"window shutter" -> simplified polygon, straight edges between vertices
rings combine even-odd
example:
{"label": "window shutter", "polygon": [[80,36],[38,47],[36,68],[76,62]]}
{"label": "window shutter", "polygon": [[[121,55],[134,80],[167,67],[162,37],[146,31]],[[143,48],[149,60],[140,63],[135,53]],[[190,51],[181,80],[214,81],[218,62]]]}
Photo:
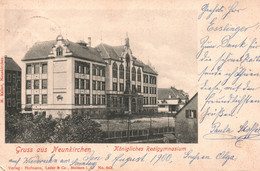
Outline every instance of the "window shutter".
{"label": "window shutter", "polygon": [[186,118],[189,118],[189,110],[186,110]]}
{"label": "window shutter", "polygon": [[194,112],[194,118],[197,118],[197,111],[196,110],[192,111]]}

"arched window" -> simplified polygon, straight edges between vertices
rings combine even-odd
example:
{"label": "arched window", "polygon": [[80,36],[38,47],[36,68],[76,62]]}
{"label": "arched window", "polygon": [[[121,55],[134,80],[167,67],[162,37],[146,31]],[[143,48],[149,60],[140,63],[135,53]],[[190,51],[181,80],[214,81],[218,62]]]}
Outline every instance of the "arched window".
{"label": "arched window", "polygon": [[130,65],[130,58],[128,54],[126,54],[126,61],[128,68]]}
{"label": "arched window", "polygon": [[121,79],[124,79],[124,66],[121,64],[119,68],[119,75]]}
{"label": "arched window", "polygon": [[62,56],[63,55],[63,51],[62,47],[58,47],[56,50],[56,56]]}
{"label": "arched window", "polygon": [[113,78],[117,78],[117,73],[118,67],[117,69],[117,65],[114,61],[112,68],[113,74]]}
{"label": "arched window", "polygon": [[136,81],[136,71],[135,67],[132,67],[132,81]]}
{"label": "arched window", "polygon": [[140,83],[141,80],[141,71],[139,67],[137,73],[138,74],[137,78]]}

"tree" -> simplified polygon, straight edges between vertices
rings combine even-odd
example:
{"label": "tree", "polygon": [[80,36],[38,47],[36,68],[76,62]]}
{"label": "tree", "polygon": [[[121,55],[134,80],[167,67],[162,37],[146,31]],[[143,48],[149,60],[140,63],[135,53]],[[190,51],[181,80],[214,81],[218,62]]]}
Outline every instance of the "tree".
{"label": "tree", "polygon": [[101,125],[81,115],[76,115],[72,117],[70,115],[63,119],[60,119],[56,125],[54,131],[54,135],[51,137],[50,142],[61,143],[95,143],[102,142],[102,136],[103,136],[102,132],[99,128],[100,126]]}

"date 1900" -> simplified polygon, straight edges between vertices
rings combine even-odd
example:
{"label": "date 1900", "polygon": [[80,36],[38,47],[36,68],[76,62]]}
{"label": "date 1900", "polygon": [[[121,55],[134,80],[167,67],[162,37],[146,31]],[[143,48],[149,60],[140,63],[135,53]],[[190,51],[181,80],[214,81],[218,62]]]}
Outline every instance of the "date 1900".
{"label": "date 1900", "polygon": [[154,165],[159,162],[163,162],[172,163],[172,154],[168,154],[166,153],[164,154],[157,154],[150,160],[150,164],[151,163]]}

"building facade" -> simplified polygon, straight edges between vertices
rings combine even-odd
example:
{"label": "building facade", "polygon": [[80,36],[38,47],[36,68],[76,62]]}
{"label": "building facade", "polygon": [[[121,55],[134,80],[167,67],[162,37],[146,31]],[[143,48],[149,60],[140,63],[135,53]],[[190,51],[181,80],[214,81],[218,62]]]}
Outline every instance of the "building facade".
{"label": "building facade", "polygon": [[6,111],[10,114],[20,112],[21,108],[21,69],[19,65],[10,57],[5,56],[5,111]]}
{"label": "building facade", "polygon": [[108,112],[121,113],[137,113],[146,110],[157,111],[157,106],[156,102],[157,96],[157,73],[150,66],[146,65],[133,56],[129,43],[129,38],[127,38],[124,46],[110,46],[103,43],[95,47],[91,47],[91,37],[87,44],[83,41],[75,43],[68,40],[59,35],[55,40],[35,43],[26,54],[23,60],[23,79],[22,103],[24,111],[30,111],[35,114],[42,113],[47,115],[51,115],[55,117],[64,117],[68,115],[79,113],[85,114],[89,116],[105,116]]}
{"label": "building facade", "polygon": [[177,138],[177,142],[182,143],[197,143],[198,141],[198,116],[197,118],[198,112],[198,93],[196,93],[180,110],[176,115],[175,118],[175,134]]}
{"label": "building facade", "polygon": [[178,90],[174,87],[170,87],[172,88],[158,88],[158,112],[165,113],[175,113],[175,114],[188,102],[189,98],[188,94],[186,93],[182,90]]}

